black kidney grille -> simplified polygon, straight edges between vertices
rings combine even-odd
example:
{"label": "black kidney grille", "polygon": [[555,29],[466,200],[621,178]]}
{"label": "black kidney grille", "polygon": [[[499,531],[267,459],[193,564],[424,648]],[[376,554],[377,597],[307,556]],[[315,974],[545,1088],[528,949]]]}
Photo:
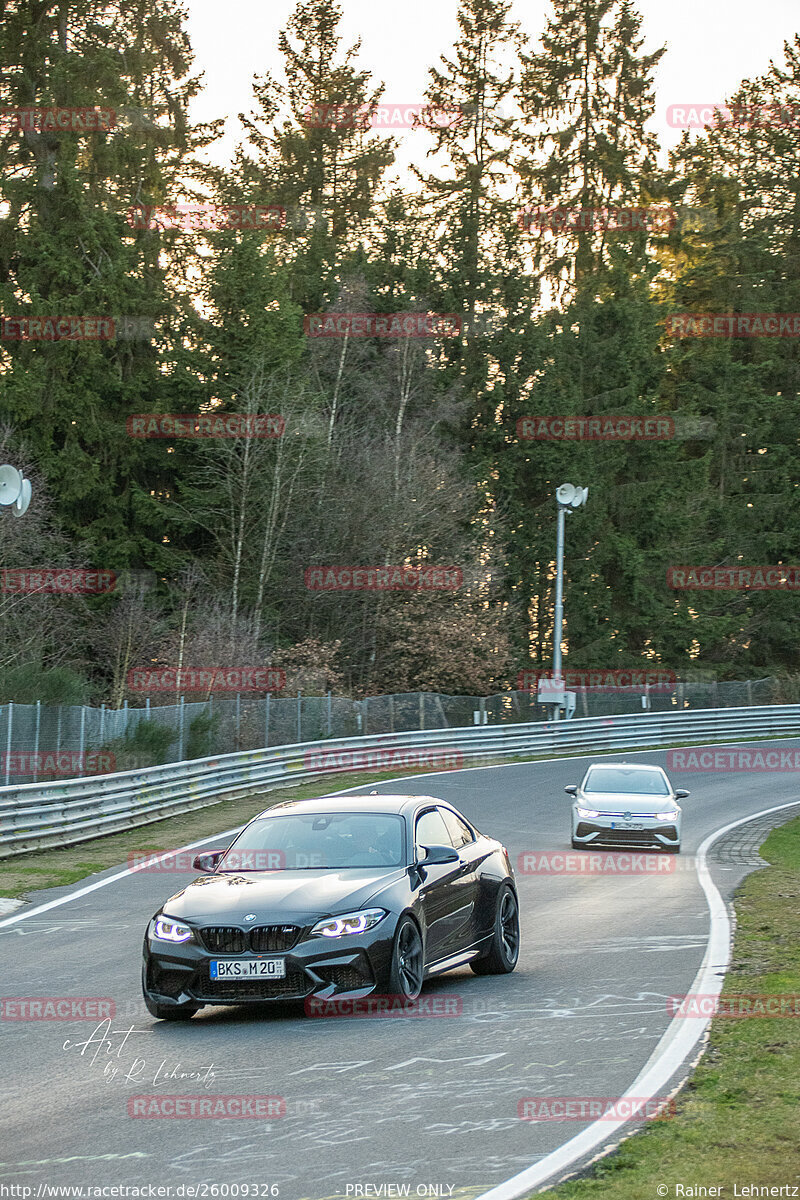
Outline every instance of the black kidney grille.
{"label": "black kidney grille", "polygon": [[292,948],[298,939],[300,932],[300,928],[292,925],[275,925],[271,926],[254,927],[250,932],[250,947],[253,952],[261,953],[265,952],[286,951]]}
{"label": "black kidney grille", "polygon": [[291,949],[297,941],[301,932],[301,928],[293,925],[270,925],[244,930],[237,927],[204,927],[200,931],[203,942],[207,949],[213,953],[230,954],[240,954],[250,951],[257,953],[282,952]]}
{"label": "black kidney grille", "polygon": [[208,950],[216,953],[239,954],[248,949],[246,933],[237,927],[215,926],[213,927],[205,927],[200,931],[203,942]]}

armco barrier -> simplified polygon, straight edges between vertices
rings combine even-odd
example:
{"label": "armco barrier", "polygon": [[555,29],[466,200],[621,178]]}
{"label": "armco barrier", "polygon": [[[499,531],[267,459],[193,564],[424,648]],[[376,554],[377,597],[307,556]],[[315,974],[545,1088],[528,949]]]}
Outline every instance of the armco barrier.
{"label": "armco barrier", "polygon": [[[581,719],[564,722],[468,727],[303,743],[266,750],[237,753],[104,776],[0,788],[0,857],[88,840],[102,834],[121,831],[205,806],[236,795],[258,792],[329,774],[307,760],[316,752],[335,753],[396,751],[402,768],[402,751],[458,752],[466,759],[543,756],[574,752],[585,753],[648,746],[701,743],[738,739],[800,735],[800,704],[732,709],[691,710]],[[340,770],[361,768],[342,764]]]}

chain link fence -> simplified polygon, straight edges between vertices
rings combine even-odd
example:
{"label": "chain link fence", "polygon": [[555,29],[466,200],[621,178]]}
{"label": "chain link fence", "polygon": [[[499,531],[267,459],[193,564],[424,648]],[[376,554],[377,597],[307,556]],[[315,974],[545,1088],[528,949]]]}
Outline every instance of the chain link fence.
{"label": "chain link fence", "polygon": [[[120,771],[214,755],[319,740],[485,724],[536,722],[550,719],[550,710],[529,691],[511,691],[487,697],[449,696],[432,693],[410,693],[371,697],[360,701],[333,695],[253,699],[243,695],[204,702],[116,709],[103,707],[8,704],[0,706],[0,784],[15,784]],[[575,718],[694,708],[724,708],[797,702],[800,697],[800,680],[767,678],[753,681],[678,681],[670,692],[645,692],[634,687],[610,691],[592,687],[576,688]]]}

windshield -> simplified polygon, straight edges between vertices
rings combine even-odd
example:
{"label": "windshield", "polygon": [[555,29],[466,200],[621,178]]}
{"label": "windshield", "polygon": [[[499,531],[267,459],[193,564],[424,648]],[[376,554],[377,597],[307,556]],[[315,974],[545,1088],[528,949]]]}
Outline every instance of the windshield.
{"label": "windshield", "polygon": [[221,861],[218,870],[242,870],[239,864],[248,862],[245,851],[263,852],[257,857],[262,864],[268,862],[272,870],[341,869],[361,867],[396,867],[403,864],[403,841],[404,825],[401,817],[390,814],[335,813],[296,814],[267,817],[256,821],[241,833]]}
{"label": "windshield", "polygon": [[605,768],[590,769],[583,787],[583,792],[632,793],[667,796],[669,792],[664,776],[660,772],[629,769],[623,767]]}

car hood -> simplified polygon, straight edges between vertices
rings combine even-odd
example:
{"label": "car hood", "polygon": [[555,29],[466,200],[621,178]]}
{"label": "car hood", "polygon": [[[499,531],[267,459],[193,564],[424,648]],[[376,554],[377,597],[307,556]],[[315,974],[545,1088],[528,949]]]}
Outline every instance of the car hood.
{"label": "car hood", "polygon": [[591,793],[585,794],[579,791],[575,801],[582,807],[605,812],[640,814],[679,810],[681,806],[671,797],[623,793]]}
{"label": "car hood", "polygon": [[323,916],[354,910],[365,905],[372,896],[403,877],[406,868],[377,870],[364,868],[344,871],[330,870],[292,870],[258,873],[253,872],[201,876],[167,901],[162,908],[171,916],[213,922],[241,922],[247,913],[256,913],[258,921],[268,923],[283,922],[294,916],[311,915]]}

